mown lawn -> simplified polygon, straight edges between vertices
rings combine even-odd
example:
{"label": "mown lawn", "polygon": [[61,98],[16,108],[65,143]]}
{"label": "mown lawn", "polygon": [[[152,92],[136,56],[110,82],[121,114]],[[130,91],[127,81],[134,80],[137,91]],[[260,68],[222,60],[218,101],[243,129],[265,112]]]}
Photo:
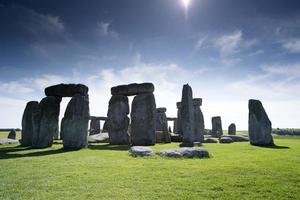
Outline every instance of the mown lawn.
{"label": "mown lawn", "polygon": [[[283,148],[264,148],[252,146],[247,143],[219,144],[205,144],[204,147],[208,149],[212,156],[208,159],[169,159],[156,156],[149,158],[134,158],[129,156],[127,151],[129,147],[125,146],[111,146],[107,144],[95,144],[86,149],[75,151],[66,151],[61,149],[62,144],[56,144],[51,148],[38,150],[23,148],[13,145],[0,146],[0,199],[108,199],[300,199],[300,137],[275,137],[275,143]],[[156,150],[178,147],[178,143],[163,145],[157,145],[152,148]]]}

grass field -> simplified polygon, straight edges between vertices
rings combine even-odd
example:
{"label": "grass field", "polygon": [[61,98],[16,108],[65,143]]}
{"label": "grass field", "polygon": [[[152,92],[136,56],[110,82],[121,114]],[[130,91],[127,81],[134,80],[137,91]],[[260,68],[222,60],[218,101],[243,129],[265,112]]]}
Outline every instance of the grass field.
{"label": "grass field", "polygon": [[[284,136],[275,138],[276,144],[282,147],[274,148],[264,148],[252,146],[247,143],[219,144],[205,144],[204,147],[208,149],[212,156],[208,159],[173,159],[154,156],[150,158],[134,158],[129,156],[127,151],[130,147],[124,146],[113,146],[106,144],[97,144],[89,146],[89,148],[76,151],[64,151],[61,144],[56,144],[51,148],[37,150],[24,148],[13,145],[0,146],[0,199],[138,199],[300,199],[300,137],[290,137]],[[178,147],[178,143],[162,145],[156,145],[152,148],[156,150]]]}

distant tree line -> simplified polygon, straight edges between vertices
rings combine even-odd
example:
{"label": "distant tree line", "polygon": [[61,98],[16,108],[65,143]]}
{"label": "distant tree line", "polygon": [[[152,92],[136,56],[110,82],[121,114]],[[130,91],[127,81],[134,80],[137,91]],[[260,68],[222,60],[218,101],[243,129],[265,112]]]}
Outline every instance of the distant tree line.
{"label": "distant tree line", "polygon": [[294,136],[292,135],[296,136],[300,136],[300,129],[293,129],[285,128],[287,129],[276,128],[278,129],[274,129],[273,128],[272,133],[279,135],[289,135]]}

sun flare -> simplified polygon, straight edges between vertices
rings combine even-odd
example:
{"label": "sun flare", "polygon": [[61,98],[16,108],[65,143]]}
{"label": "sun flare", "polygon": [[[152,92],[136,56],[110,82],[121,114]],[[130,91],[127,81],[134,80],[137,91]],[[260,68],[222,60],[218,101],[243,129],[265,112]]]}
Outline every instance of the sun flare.
{"label": "sun flare", "polygon": [[181,0],[185,8],[187,8],[189,6],[190,0]]}

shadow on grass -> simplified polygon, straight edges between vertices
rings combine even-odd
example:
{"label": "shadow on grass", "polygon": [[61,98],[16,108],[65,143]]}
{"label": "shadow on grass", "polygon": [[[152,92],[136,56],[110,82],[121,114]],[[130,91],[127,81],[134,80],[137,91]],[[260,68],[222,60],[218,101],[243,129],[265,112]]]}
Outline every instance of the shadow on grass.
{"label": "shadow on grass", "polygon": [[28,150],[41,150],[39,149],[34,149],[29,147],[25,147],[17,146],[18,147],[14,147],[0,148],[0,160],[3,159],[24,158],[22,157],[34,157],[43,156],[52,155],[69,152],[74,151],[76,151],[76,149],[66,149],[60,148],[62,149],[58,149],[52,150],[54,149],[43,151],[39,151],[22,154],[14,153],[10,153],[12,152],[16,152]]}
{"label": "shadow on grass", "polygon": [[89,144],[88,148],[94,150],[107,150],[122,151],[127,151],[131,148],[130,147],[129,145],[113,145],[107,144],[101,145],[103,144],[97,145]]}
{"label": "shadow on grass", "polygon": [[290,149],[290,147],[286,146],[280,146],[275,144],[271,145],[263,146],[265,145],[257,145],[253,144],[251,145],[263,148],[278,149]]}

